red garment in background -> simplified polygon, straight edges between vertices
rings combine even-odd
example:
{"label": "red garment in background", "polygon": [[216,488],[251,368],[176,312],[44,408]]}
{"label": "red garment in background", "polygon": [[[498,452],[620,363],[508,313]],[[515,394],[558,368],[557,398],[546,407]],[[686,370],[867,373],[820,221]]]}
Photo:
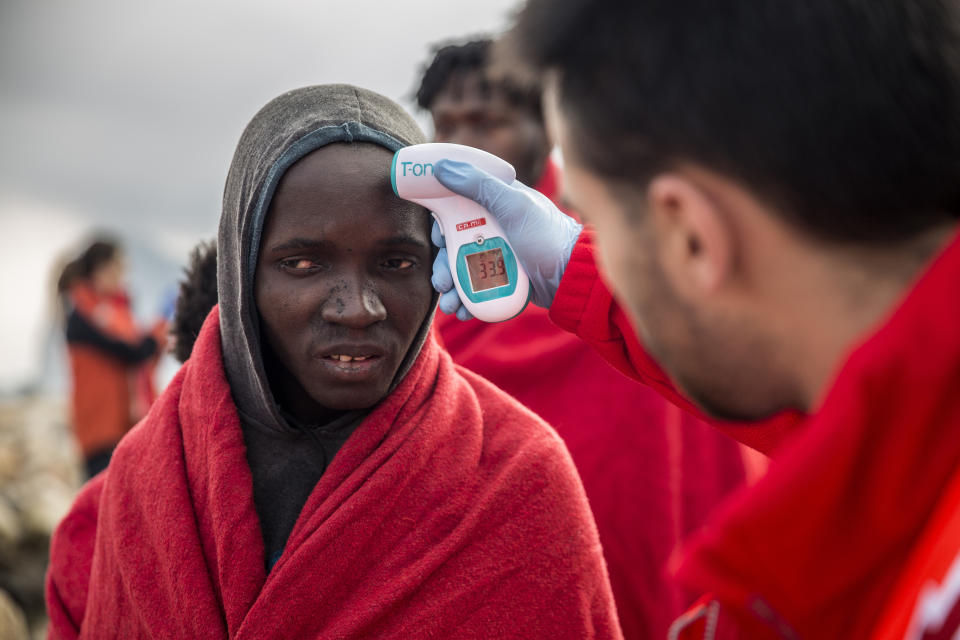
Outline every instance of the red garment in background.
{"label": "red garment in background", "polygon": [[50,638],[188,638],[217,639],[486,638],[615,639],[621,637],[595,527],[575,469],[558,437],[540,420],[479,376],[458,370],[431,336],[401,384],[371,412],[338,452],[306,502],[279,560],[268,575],[241,426],[223,367],[217,308],[205,323],[190,358],[138,426],[118,445],[108,470],[88,483],[53,536],[47,586]]}
{"label": "red garment in background", "polygon": [[[84,456],[113,447],[137,421],[144,416],[156,396],[152,380],[156,358],[133,366],[92,345],[67,343],[72,375],[72,405],[71,426]],[[110,338],[133,344],[140,342],[145,335],[135,325],[128,297],[124,294],[105,296],[99,295],[87,284],[82,282],[73,286],[68,294],[68,299],[74,310],[99,332]],[[163,343],[164,325],[158,325],[153,332],[159,344]]]}
{"label": "red garment in background", "polygon": [[[953,513],[960,490],[960,236],[934,262],[888,319],[849,354],[818,412],[802,422],[784,416],[765,425],[723,427],[751,442],[778,447],[769,472],[755,485],[734,495],[689,544],[678,570],[682,582],[708,595],[721,623],[734,637],[846,639],[901,637],[906,621],[921,614],[921,603],[935,600],[945,625],[935,620],[919,631],[915,638],[951,638],[960,626],[960,583],[944,578],[951,567],[960,573],[960,529]],[[588,233],[577,244],[553,305],[553,319],[595,345],[623,370],[677,398],[677,394],[643,351],[625,317],[598,276]],[[679,638],[703,638],[703,619],[682,632]]]}
{"label": "red garment in background", "polygon": [[[518,318],[494,325],[476,320],[463,322],[439,312],[435,324],[454,361],[494,382],[554,426],[569,448],[585,487],[600,535],[625,638],[663,638],[672,620],[691,603],[665,574],[665,563],[682,538],[696,529],[721,498],[744,482],[744,463],[739,445],[664,400],[656,392],[636,384],[611,367],[583,341],[552,324],[546,310],[530,305]],[[551,162],[535,188],[556,201],[559,190],[559,171]]]}

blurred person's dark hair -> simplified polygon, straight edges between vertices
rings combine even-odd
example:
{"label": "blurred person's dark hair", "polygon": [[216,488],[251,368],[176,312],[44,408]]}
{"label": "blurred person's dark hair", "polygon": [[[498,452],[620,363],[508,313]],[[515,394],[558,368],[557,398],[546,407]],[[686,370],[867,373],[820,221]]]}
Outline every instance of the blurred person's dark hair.
{"label": "blurred person's dark hair", "polygon": [[198,244],[191,253],[189,264],[184,270],[184,278],[180,283],[180,289],[171,326],[170,332],[174,339],[173,354],[180,362],[185,362],[189,358],[204,321],[218,301],[217,290],[217,242],[213,240]]}
{"label": "blurred person's dark hair", "polygon": [[541,89],[540,84],[532,81],[518,82],[506,74],[488,75],[486,72],[489,66],[492,40],[488,38],[480,38],[464,43],[444,43],[433,46],[434,56],[431,62],[424,67],[420,86],[416,94],[417,103],[420,108],[430,110],[436,97],[446,88],[455,75],[470,72],[481,72],[487,77],[483,87],[488,91],[500,91],[511,104],[528,109],[538,118],[542,120],[541,97]]}
{"label": "blurred person's dark hair", "polygon": [[118,243],[114,240],[103,237],[95,240],[77,257],[66,264],[63,268],[57,280],[57,289],[59,293],[66,293],[77,281],[90,278],[97,269],[115,259],[120,251]]}
{"label": "blurred person's dark hair", "polygon": [[699,164],[743,183],[800,229],[825,241],[863,243],[896,242],[959,215],[960,201],[960,5],[942,0],[808,0],[793,3],[715,2],[704,0],[567,0],[530,0],[495,54],[497,66],[555,79],[559,107],[569,125],[572,153],[585,167],[627,189],[644,189],[655,174],[685,163]]}

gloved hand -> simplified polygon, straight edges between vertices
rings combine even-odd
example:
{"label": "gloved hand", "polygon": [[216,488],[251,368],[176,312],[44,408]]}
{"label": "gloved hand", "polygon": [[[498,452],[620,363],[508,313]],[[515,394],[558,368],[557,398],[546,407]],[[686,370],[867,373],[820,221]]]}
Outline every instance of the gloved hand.
{"label": "gloved hand", "polygon": [[[529,276],[533,303],[545,308],[550,307],[577,239],[583,227],[572,218],[563,213],[544,195],[518,181],[508,184],[468,163],[442,159],[434,165],[434,175],[439,182],[452,191],[477,202],[498,220],[518,259]],[[462,321],[472,317],[460,300],[454,285],[443,237],[435,221],[431,236],[435,245],[441,248],[434,262],[432,281],[434,288],[441,293],[439,307],[445,314],[455,314]]]}

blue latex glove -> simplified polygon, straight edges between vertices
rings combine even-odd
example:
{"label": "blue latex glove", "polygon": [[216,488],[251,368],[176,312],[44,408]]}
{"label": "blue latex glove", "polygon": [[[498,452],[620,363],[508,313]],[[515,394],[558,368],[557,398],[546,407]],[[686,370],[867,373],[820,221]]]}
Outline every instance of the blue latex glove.
{"label": "blue latex glove", "polygon": [[[518,259],[529,276],[533,303],[545,308],[550,307],[582,227],[572,218],[563,213],[544,195],[518,181],[509,184],[467,163],[443,159],[434,164],[434,175],[439,182],[452,191],[478,203],[497,219],[504,231]],[[472,317],[460,300],[454,285],[443,237],[435,221],[431,236],[435,245],[441,248],[434,262],[432,284],[440,294],[439,307],[445,314],[455,314],[462,321]]]}

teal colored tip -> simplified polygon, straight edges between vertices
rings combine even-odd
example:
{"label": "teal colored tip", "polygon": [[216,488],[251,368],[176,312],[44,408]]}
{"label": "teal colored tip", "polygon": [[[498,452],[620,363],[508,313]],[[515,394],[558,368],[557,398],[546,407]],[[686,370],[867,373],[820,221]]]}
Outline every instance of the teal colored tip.
{"label": "teal colored tip", "polygon": [[390,173],[391,183],[392,189],[395,195],[399,196],[396,180],[396,170],[397,158],[400,150],[394,153],[391,164]]}

